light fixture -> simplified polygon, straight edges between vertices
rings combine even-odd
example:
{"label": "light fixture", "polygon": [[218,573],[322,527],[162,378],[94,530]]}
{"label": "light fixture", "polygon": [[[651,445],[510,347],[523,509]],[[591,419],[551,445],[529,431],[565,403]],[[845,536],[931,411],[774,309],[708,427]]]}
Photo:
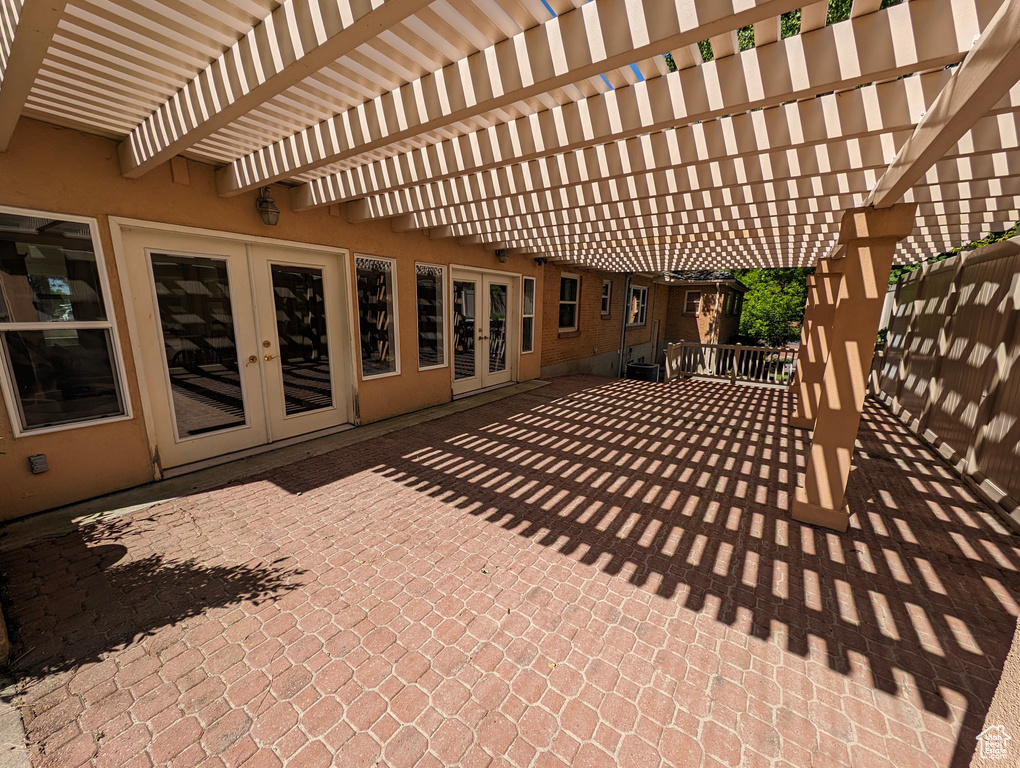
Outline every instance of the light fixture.
{"label": "light fixture", "polygon": [[271,196],[270,188],[267,186],[262,188],[256,201],[256,207],[264,223],[269,226],[275,226],[279,220],[280,211],[274,202]]}
{"label": "light fixture", "polygon": [[505,249],[496,249],[495,254],[498,260],[502,264],[507,263],[508,259],[508,251]]}
{"label": "light fixture", "polygon": [[547,258],[543,257],[535,257],[534,259],[535,263],[539,266],[542,266],[547,263]]}

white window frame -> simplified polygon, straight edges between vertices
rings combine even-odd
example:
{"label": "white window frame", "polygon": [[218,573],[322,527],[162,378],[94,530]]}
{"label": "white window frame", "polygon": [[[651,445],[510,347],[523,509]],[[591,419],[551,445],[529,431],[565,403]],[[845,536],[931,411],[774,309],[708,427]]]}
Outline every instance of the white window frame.
{"label": "white window frame", "polygon": [[603,280],[601,299],[601,314],[603,317],[607,317],[611,315],[611,301],[613,280]]}
{"label": "white window frame", "polygon": [[39,322],[0,323],[0,331],[23,331],[40,330],[45,326],[73,330],[101,329],[109,331],[114,375],[123,412],[118,415],[38,428],[24,428],[11,366],[0,343],[0,386],[14,439],[131,420],[133,413],[112,294],[109,282],[106,262],[99,233],[98,220],[94,218],[32,209],[24,209],[0,205],[0,212],[35,218],[43,218],[88,224],[99,276],[100,286],[107,319],[103,321],[65,322],[55,323]]}
{"label": "white window frame", "polygon": [[[356,324],[354,329],[357,341],[359,371],[362,381],[368,381],[401,375],[401,363],[399,329],[399,302],[397,264],[397,259],[364,253],[355,253],[353,261],[354,270],[353,279],[353,289],[356,312]],[[358,258],[383,261],[391,264],[391,274],[393,278],[393,315],[395,371],[365,375],[363,366],[364,362],[360,334],[360,305],[357,293],[357,262]]]}
{"label": "white window frame", "polygon": [[[683,314],[686,316],[697,316],[700,314],[702,305],[703,293],[700,289],[689,289],[685,291],[685,305]],[[688,309],[690,302],[690,295],[694,293],[698,294],[697,306],[693,312]]]}
{"label": "white window frame", "polygon": [[[535,336],[535,309],[537,305],[537,280],[533,277],[523,276],[522,280],[521,301],[521,354],[533,354],[535,350],[534,338]],[[531,333],[531,349],[524,351],[524,342],[525,339],[523,326],[525,318],[532,318]],[[531,314],[525,312],[524,298],[526,291],[526,287],[529,280],[532,284],[532,296],[533,302]]]}
{"label": "white window frame", "polygon": [[[447,269],[445,265],[423,262],[415,262],[416,350],[416,356],[419,371],[425,371],[443,369],[449,367],[448,329],[447,294]],[[420,349],[417,344],[420,337],[420,328],[419,324],[420,316],[417,310],[417,270],[419,266],[439,269],[441,271],[439,296],[442,303],[441,311],[442,323],[442,349],[444,362],[440,364],[422,367],[420,363]],[[396,321],[396,310],[394,313]]]}
{"label": "white window frame", "polygon": [[[647,305],[649,289],[647,286],[638,286],[632,285],[630,288],[630,295],[625,309],[627,314],[627,327],[642,327],[646,325],[647,319]],[[640,295],[638,303],[638,318],[633,322],[630,321],[630,315],[634,297]]]}
{"label": "white window frame", "polygon": [[[561,273],[559,282],[557,286],[557,317],[558,331],[561,333],[570,333],[578,330],[579,326],[579,317],[581,286],[581,277],[579,273]],[[559,309],[565,304],[573,304],[575,308],[574,319],[573,327],[559,326]],[[565,301],[558,299],[562,292],[562,281],[565,279],[572,279],[576,281],[577,286],[574,301]]]}

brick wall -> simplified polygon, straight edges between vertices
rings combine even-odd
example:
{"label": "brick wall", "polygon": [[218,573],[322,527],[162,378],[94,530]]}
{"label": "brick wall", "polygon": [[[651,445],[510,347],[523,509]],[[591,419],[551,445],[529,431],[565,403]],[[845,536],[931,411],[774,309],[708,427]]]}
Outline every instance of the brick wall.
{"label": "brick wall", "polygon": [[[544,267],[541,333],[541,367],[545,375],[554,375],[574,370],[614,375],[619,368],[620,337],[625,303],[626,275],[557,264],[548,264]],[[632,285],[648,288],[645,324],[626,329],[624,348],[624,363],[641,360],[657,362],[666,341],[710,339],[716,303],[715,285],[695,286],[670,286],[652,283],[649,278],[633,277]],[[559,304],[560,278],[564,273],[580,277],[577,330],[559,331]],[[718,335],[719,343],[726,343],[737,330],[740,318],[725,316],[724,309],[730,289],[722,287]],[[702,290],[701,309],[697,316],[684,315],[686,290]],[[604,279],[612,282],[610,314],[601,315],[601,292]]]}
{"label": "brick wall", "polygon": [[[713,334],[713,322],[717,307],[717,298],[715,285],[695,286],[670,286],[665,339],[672,341],[681,340],[711,342]],[[724,344],[729,342],[732,336],[737,333],[739,325],[739,316],[729,316],[725,314],[725,308],[731,289],[722,287],[718,296],[719,308],[717,341]],[[691,290],[700,290],[702,295],[700,310],[697,315],[689,315],[685,313],[687,292]]]}
{"label": "brick wall", "polygon": [[[542,337],[541,366],[543,368],[619,351],[624,295],[625,276],[621,274],[573,267],[569,265],[547,264],[544,268],[541,333]],[[559,302],[560,278],[565,273],[580,276],[580,284],[577,331],[559,332]],[[601,292],[604,279],[612,281],[610,315],[601,315]]]}

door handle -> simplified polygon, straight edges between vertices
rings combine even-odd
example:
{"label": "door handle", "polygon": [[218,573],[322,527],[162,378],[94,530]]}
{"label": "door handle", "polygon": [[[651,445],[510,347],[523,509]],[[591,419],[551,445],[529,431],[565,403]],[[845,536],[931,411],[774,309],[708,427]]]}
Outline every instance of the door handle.
{"label": "door handle", "polygon": [[269,354],[265,354],[264,359],[265,361],[269,361],[276,358],[277,356]]}
{"label": "door handle", "polygon": [[245,364],[245,368],[246,367],[251,364],[256,363],[258,362],[258,358],[257,355],[251,355]]}

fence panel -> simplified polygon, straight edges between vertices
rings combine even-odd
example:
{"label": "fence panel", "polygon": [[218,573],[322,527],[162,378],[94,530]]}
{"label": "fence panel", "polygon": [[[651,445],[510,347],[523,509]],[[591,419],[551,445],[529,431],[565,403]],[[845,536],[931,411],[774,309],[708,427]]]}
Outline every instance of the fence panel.
{"label": "fence panel", "polygon": [[[898,287],[896,316],[890,326],[890,343],[902,349],[902,364],[895,364],[888,353],[879,381],[884,398],[901,408],[900,416],[932,443],[990,497],[1007,510],[1020,528],[1020,237],[934,264]],[[904,329],[903,318],[910,318]]]}
{"label": "fence panel", "polygon": [[998,258],[965,265],[960,279],[959,293],[952,319],[945,352],[941,357],[938,375],[932,383],[929,399],[929,416],[924,427],[962,456],[966,454],[980,425],[977,420],[982,401],[986,397],[994,370],[989,364],[997,341],[1001,337],[1004,315],[999,311],[1009,287],[1010,259]]}
{"label": "fence panel", "polygon": [[[915,420],[920,418],[928,401],[928,390],[938,355],[938,343],[952,296],[953,279],[956,267],[955,260],[951,259],[936,264],[922,277],[915,301],[920,303],[914,316],[915,320],[909,334],[909,344],[905,352],[908,361],[899,390],[898,405]],[[895,396],[896,392],[889,390],[888,395]]]}
{"label": "fence panel", "polygon": [[[1011,498],[1020,500],[1020,416],[1020,325],[1015,316],[1020,309],[1019,302],[1014,304],[1013,331],[1000,352],[998,385],[994,394],[991,416],[983,433],[976,455],[977,470],[983,475],[994,480]],[[1019,289],[1014,287],[1014,297]],[[1016,271],[1020,275],[1020,264]]]}
{"label": "fence panel", "polygon": [[887,392],[895,390],[895,385],[901,375],[900,366],[905,354],[908,333],[914,312],[921,273],[915,272],[897,286],[895,308],[889,324],[878,388]]}

